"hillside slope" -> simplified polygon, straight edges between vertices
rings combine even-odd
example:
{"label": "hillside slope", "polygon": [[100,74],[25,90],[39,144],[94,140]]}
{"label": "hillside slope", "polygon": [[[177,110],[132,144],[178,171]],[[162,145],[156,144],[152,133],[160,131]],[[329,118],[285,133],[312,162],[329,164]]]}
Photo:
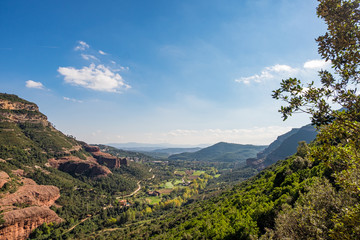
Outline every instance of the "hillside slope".
{"label": "hillside slope", "polygon": [[[360,230],[359,226],[360,218],[359,175],[360,169],[359,164],[358,147],[360,143],[357,135],[349,134],[350,129],[359,129],[358,123],[350,124],[342,129],[329,127],[324,129],[318,140],[309,146],[305,144],[299,145],[296,154],[285,160],[281,160],[264,170],[254,177],[217,196],[206,199],[202,196],[180,208],[161,216],[147,224],[132,224],[130,233],[120,229],[111,232],[109,238],[120,239],[142,239],[146,238],[157,239],[360,239]],[[345,136],[348,138],[349,142],[339,140]],[[338,153],[345,158],[337,158]]]}
{"label": "hillside slope", "polygon": [[248,158],[256,156],[257,153],[265,148],[265,146],[246,145],[230,143],[220,142],[219,143],[192,153],[187,153],[175,154],[168,157],[168,159],[173,160],[188,160],[197,161],[218,162],[243,162]]}
{"label": "hillside slope", "polygon": [[137,182],[152,176],[146,166],[131,163],[136,159],[128,158],[120,158],[101,152],[98,148],[94,151],[89,150],[94,148],[69,136],[65,135],[53,127],[45,115],[40,112],[38,106],[15,95],[0,93],[0,211],[0,239],[26,239],[32,231],[43,224],[58,223],[62,222],[60,227],[51,238],[60,237],[64,238],[71,237],[71,233],[66,233],[69,226],[89,215],[97,215],[106,206],[115,201],[116,194],[129,193],[138,187]]}
{"label": "hillside slope", "polygon": [[253,167],[260,170],[275,163],[279,160],[284,159],[292,155],[296,152],[299,142],[304,141],[307,143],[309,143],[314,140],[317,134],[316,130],[313,126],[309,124],[300,128],[296,128],[280,136],[266,148],[262,151],[257,154],[256,158],[251,158],[246,160],[248,166]]}

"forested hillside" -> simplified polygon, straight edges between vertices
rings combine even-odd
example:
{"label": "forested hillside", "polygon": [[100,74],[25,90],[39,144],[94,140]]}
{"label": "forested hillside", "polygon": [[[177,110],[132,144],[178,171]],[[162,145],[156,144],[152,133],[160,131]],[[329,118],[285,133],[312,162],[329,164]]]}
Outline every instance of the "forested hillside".
{"label": "forested hillside", "polygon": [[[1,221],[0,236],[10,239],[14,238],[25,239],[32,230],[43,223],[55,222],[59,224],[51,233],[51,238],[60,237],[66,238],[72,235],[65,230],[88,216],[97,216],[105,206],[109,206],[120,209],[120,205],[114,203],[117,195],[130,193],[136,189],[138,181],[152,176],[149,172],[149,168],[144,165],[130,162],[131,157],[125,165],[111,169],[101,164],[85,149],[88,145],[62,133],[54,128],[45,115],[40,112],[36,104],[27,101],[15,95],[0,93],[0,207],[4,221]],[[110,160],[118,161],[116,157],[104,155]],[[100,218],[98,224],[105,224],[106,220]],[[17,225],[24,225],[24,229],[17,229]],[[41,235],[35,235],[37,239]]]}
{"label": "forested hillside", "polygon": [[[161,239],[360,239],[360,191],[360,160],[359,156],[360,142],[360,98],[355,87],[359,84],[360,8],[360,1],[320,0],[317,13],[328,25],[328,32],[317,39],[320,55],[331,62],[334,72],[320,71],[321,88],[313,83],[305,85],[298,79],[292,78],[282,80],[280,88],[274,91],[273,97],[284,101],[288,104],[279,109],[285,120],[296,112],[306,112],[310,114],[312,122],[319,130],[316,140],[309,145],[304,142],[300,143],[294,156],[269,167],[251,179],[218,196],[205,200],[201,199],[151,221],[140,225],[133,224],[131,233],[121,229],[110,234],[108,238]],[[333,109],[331,102],[340,105],[342,110]]]}
{"label": "forested hillside", "polygon": [[245,145],[229,143],[221,142],[211,146],[192,153],[190,152],[175,154],[168,157],[168,159],[175,160],[189,160],[211,162],[244,162],[248,158],[256,156],[256,154],[265,148],[266,146]]}

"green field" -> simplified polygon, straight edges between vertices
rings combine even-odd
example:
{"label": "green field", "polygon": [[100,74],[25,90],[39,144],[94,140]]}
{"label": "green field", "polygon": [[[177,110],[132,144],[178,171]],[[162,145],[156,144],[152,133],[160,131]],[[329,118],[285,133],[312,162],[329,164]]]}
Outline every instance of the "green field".
{"label": "green field", "polygon": [[202,171],[198,170],[196,171],[191,175],[195,176],[199,176],[205,173],[205,171]]}
{"label": "green field", "polygon": [[178,185],[183,183],[184,182],[180,179],[181,180],[175,180],[174,185]]}
{"label": "green field", "polygon": [[174,188],[174,186],[171,182],[167,182],[164,184],[164,188],[170,188],[170,189]]}
{"label": "green field", "polygon": [[148,200],[149,204],[153,205],[154,204],[161,202],[161,197],[157,196],[149,196],[151,197],[147,197],[146,200]]}

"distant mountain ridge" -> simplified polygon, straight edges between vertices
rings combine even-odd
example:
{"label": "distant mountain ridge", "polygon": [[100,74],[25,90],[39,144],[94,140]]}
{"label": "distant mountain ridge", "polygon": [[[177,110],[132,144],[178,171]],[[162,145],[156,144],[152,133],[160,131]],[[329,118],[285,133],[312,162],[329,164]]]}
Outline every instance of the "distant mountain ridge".
{"label": "distant mountain ridge", "polygon": [[267,146],[245,145],[232,143],[220,142],[219,143],[192,153],[187,153],[189,152],[184,153],[176,154],[169,156],[168,159],[173,160],[189,160],[198,161],[219,162],[242,162],[251,157],[255,157],[258,152],[264,149]]}
{"label": "distant mountain ridge", "polygon": [[250,158],[246,160],[248,166],[256,168],[260,170],[276,162],[292,155],[297,152],[298,143],[301,141],[305,141],[307,144],[314,140],[317,134],[315,127],[309,124],[299,128],[295,128],[284,134],[280,136],[265,149],[257,154],[257,158]]}
{"label": "distant mountain ridge", "polygon": [[105,145],[114,147],[119,149],[131,151],[145,152],[149,152],[154,151],[165,149],[174,149],[179,148],[177,149],[186,148],[202,148],[210,146],[208,145],[210,144],[190,145],[182,145],[163,143],[156,144],[144,143],[129,142],[127,143],[111,143],[105,144]]}

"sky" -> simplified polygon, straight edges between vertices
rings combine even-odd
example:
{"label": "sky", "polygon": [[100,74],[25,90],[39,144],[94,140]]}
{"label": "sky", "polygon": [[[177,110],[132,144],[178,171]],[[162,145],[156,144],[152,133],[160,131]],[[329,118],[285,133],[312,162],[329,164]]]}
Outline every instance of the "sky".
{"label": "sky", "polygon": [[124,143],[129,142],[184,145],[212,144],[222,141],[235,143],[264,145],[272,142],[280,135],[294,128],[310,123],[309,115],[297,114],[284,122],[278,110],[285,103],[271,98],[272,91],[280,87],[281,80],[290,77],[299,77],[303,82],[319,81],[317,71],[331,67],[318,54],[315,39],[326,31],[326,26],[316,15],[317,0],[140,0],[60,0],[0,0],[0,91],[17,95],[37,104],[40,109],[59,130],[89,143]]}

